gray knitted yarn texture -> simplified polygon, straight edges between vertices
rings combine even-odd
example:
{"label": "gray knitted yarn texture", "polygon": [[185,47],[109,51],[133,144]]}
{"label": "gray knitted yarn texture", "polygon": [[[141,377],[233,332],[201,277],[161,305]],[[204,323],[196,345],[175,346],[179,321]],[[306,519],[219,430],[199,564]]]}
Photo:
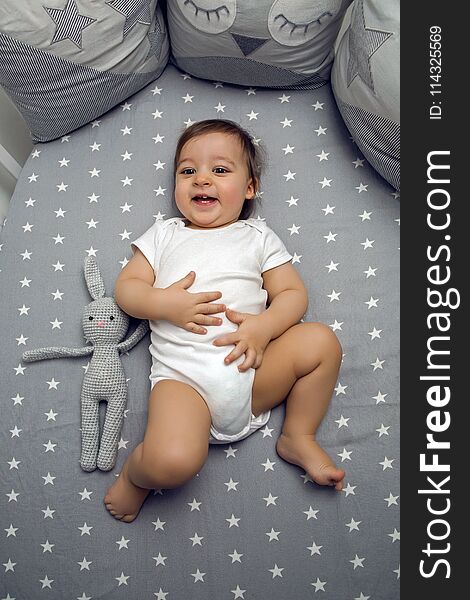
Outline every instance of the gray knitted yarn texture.
{"label": "gray knitted yarn texture", "polygon": [[[97,468],[104,471],[109,471],[115,466],[119,436],[121,431],[127,399],[127,385],[119,354],[128,351],[142,339],[149,329],[148,321],[142,321],[129,338],[123,341],[127,333],[129,322],[129,316],[123,312],[112,297],[105,297],[105,288],[96,260],[92,256],[86,258],[84,270],[87,287],[93,300],[85,307],[82,319],[84,337],[91,345],[80,348],[50,347],[28,351],[23,354],[23,361],[30,362],[46,359],[92,355],[84,377],[81,392],[81,422],[82,438],[80,464],[83,470],[89,472]],[[99,403],[104,400],[107,405],[101,440],[99,428]]]}

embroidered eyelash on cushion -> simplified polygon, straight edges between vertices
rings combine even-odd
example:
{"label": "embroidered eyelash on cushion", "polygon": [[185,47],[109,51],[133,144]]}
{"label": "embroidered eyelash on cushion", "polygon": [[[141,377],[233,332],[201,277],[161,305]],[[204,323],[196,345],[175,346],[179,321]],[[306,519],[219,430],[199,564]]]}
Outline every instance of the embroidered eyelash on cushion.
{"label": "embroidered eyelash on cushion", "polygon": [[176,64],[185,71],[199,77],[213,79],[243,85],[293,89],[315,89],[328,82],[333,56],[333,46],[345,12],[350,0],[261,0],[255,2],[248,0],[225,0],[168,0],[168,23],[172,41],[172,51]]}

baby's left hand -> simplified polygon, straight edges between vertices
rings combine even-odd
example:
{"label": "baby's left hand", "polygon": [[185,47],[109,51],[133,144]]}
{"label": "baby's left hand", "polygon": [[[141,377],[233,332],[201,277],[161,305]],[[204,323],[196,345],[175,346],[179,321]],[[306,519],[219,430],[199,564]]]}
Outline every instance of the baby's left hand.
{"label": "baby's left hand", "polygon": [[264,351],[271,339],[271,334],[267,327],[265,322],[260,318],[260,315],[238,312],[227,308],[225,312],[228,319],[234,323],[240,325],[237,331],[222,336],[213,341],[214,346],[236,345],[235,347],[227,356],[223,361],[227,365],[237,359],[243,354],[245,354],[245,361],[237,367],[240,372],[244,372],[251,368],[257,369],[261,365],[263,357]]}

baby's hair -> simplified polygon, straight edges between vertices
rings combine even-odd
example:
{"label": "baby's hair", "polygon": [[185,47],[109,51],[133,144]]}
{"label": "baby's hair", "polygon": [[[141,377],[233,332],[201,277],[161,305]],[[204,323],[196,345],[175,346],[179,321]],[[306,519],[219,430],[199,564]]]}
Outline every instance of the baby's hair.
{"label": "baby's hair", "polygon": [[261,175],[264,169],[265,161],[265,152],[263,147],[255,143],[252,136],[244,129],[240,125],[233,121],[220,119],[209,119],[196,122],[185,129],[178,140],[175,153],[174,164],[174,172],[176,177],[177,167],[182,149],[187,142],[194,138],[211,133],[222,133],[236,136],[240,142],[245,159],[246,157],[249,176],[252,180],[255,193],[255,198],[251,200],[245,200],[240,214],[239,219],[247,219],[253,214],[256,208],[256,203],[261,182]]}

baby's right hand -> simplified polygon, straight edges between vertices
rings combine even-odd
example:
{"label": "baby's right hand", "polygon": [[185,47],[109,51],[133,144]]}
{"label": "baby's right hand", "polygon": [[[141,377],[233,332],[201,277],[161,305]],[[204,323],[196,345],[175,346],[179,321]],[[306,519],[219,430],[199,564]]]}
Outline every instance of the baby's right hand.
{"label": "baby's right hand", "polygon": [[192,270],[188,275],[166,288],[162,290],[165,294],[165,313],[164,318],[176,325],[188,331],[199,334],[204,334],[208,331],[201,325],[222,325],[222,319],[208,315],[224,312],[227,307],[223,304],[211,304],[212,301],[221,298],[222,295],[220,291],[193,293],[186,291],[194,282],[196,275]]}

